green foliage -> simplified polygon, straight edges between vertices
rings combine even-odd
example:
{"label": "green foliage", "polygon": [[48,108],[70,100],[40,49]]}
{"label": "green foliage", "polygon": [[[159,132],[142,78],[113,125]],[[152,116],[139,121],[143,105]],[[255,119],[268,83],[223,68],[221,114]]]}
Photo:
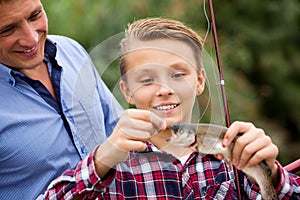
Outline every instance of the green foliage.
{"label": "green foliage", "polygon": [[[256,0],[250,1],[232,1],[224,3],[215,3],[216,16],[222,45],[221,52],[223,53],[224,69],[230,78],[230,88],[229,95],[231,108],[235,109],[237,98],[243,102],[239,110],[245,112],[232,116],[248,119],[253,116],[253,121],[262,125],[266,130],[270,130],[270,135],[274,138],[276,138],[282,152],[281,160],[290,154],[294,159],[300,156],[298,148],[285,148],[286,141],[299,142],[300,138],[300,114],[298,110],[300,103],[300,63],[296,61],[300,51],[300,40],[299,36],[300,18],[300,2],[296,0],[276,1],[268,0],[264,1]],[[241,81],[238,76],[232,76],[238,72],[243,78],[241,79],[248,81],[251,89],[244,88],[243,93],[253,94],[248,98],[240,93],[240,85]],[[252,111],[247,109],[254,106]],[[246,99],[252,101],[247,103]]]}
{"label": "green foliage", "polygon": [[[280,158],[283,162],[287,162],[300,156],[299,146],[293,153],[291,148],[285,148],[286,143],[291,145],[300,140],[300,112],[298,112],[300,105],[300,64],[299,60],[300,50],[300,2],[296,0],[284,0],[280,1],[268,0],[228,0],[226,1],[214,1],[214,7],[222,61],[230,112],[233,120],[241,120],[252,121],[266,130],[280,148],[281,152]],[[207,29],[207,23],[204,13],[204,5],[202,0],[191,0],[187,1],[177,0],[141,0],[137,1],[131,0],[72,0],[66,1],[52,0],[44,0],[43,3],[48,15],[50,34],[60,34],[68,36],[77,40],[89,51],[93,49],[100,43],[117,34],[122,33],[128,23],[141,18],[158,16],[176,19],[181,21],[195,30],[204,37]],[[115,90],[119,79],[118,60],[114,60],[101,74],[104,80],[111,90]],[[205,43],[206,50],[213,56],[214,52],[211,34],[209,34]],[[94,58],[96,65],[104,65],[102,57],[97,54]],[[209,13],[208,2],[205,9]]]}

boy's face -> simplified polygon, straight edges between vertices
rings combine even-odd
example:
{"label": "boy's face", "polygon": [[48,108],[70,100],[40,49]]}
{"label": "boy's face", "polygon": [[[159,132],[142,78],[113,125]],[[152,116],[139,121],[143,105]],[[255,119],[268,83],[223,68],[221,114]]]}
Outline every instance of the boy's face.
{"label": "boy's face", "polygon": [[4,3],[0,3],[0,62],[10,67],[18,69],[30,69],[42,64],[44,57],[44,45],[48,31],[47,18],[41,3],[40,0],[12,0]]}
{"label": "boy's face", "polygon": [[192,49],[185,43],[168,39],[159,39],[157,40],[136,42],[132,49],[135,49],[125,56],[126,62],[126,83],[121,81],[120,86],[122,91],[128,102],[135,105],[139,109],[143,109],[150,110],[166,120],[168,125],[179,123],[191,123],[192,110],[196,96],[201,94],[204,88],[205,82],[205,73],[203,69],[199,72],[196,67],[196,63]]}

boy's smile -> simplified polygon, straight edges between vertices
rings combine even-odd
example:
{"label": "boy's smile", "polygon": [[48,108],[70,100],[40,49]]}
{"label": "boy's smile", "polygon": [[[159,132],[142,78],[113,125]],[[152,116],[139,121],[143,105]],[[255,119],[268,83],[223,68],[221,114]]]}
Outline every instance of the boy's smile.
{"label": "boy's smile", "polygon": [[174,109],[178,106],[180,105],[178,104],[163,104],[165,105],[153,106],[153,109],[155,109],[159,111],[165,111],[166,112],[170,110]]}
{"label": "boy's smile", "polygon": [[204,87],[205,79],[205,75],[204,70],[198,71],[196,67],[196,63],[192,49],[185,43],[167,39],[156,39],[158,40],[146,41],[139,41],[132,47],[130,52],[125,56],[126,60],[126,73],[124,78],[120,85],[121,89],[127,100],[130,104],[134,104],[139,109],[143,109],[150,110],[166,120],[168,125],[176,123],[191,123],[192,109],[195,102],[195,97],[201,93]]}

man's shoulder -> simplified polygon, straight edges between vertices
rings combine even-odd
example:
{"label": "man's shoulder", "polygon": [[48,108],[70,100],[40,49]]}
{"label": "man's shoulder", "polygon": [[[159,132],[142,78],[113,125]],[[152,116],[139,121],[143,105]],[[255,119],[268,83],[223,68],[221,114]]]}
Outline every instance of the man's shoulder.
{"label": "man's shoulder", "polygon": [[73,45],[80,46],[81,48],[81,45],[75,40],[69,37],[60,35],[48,35],[47,38],[48,40],[57,45],[63,44],[64,45],[68,44]]}
{"label": "man's shoulder", "polygon": [[59,35],[48,35],[47,38],[46,46],[52,45],[50,43],[56,47],[56,58],[61,58],[61,57],[65,58],[66,57],[71,56],[74,58],[80,59],[84,58],[85,59],[88,54],[84,48],[80,43],[73,39],[65,36]]}

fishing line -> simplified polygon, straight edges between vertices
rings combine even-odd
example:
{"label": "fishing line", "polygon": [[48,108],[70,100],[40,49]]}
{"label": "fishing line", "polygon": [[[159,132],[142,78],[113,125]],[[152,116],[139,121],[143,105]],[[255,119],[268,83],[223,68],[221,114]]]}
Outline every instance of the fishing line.
{"label": "fishing line", "polygon": [[[221,116],[224,116],[224,112],[222,102],[222,96],[221,92],[217,86],[219,85],[219,77],[216,63],[212,57],[213,53],[213,42],[212,38],[211,25],[206,8],[206,0],[203,0],[203,11],[207,25],[206,32],[203,38],[203,43],[207,45],[208,43],[207,48],[203,48],[203,58],[202,60],[203,66],[207,76],[206,81],[206,86],[208,90],[208,97],[207,104],[203,107],[201,108],[204,108],[202,114],[200,117],[201,120],[205,113],[209,116],[210,114],[210,119],[209,123],[219,124],[221,125],[225,125],[225,121],[223,117]],[[211,111],[207,112],[209,110],[209,106]]]}
{"label": "fishing line", "polygon": [[205,44],[205,42],[206,40],[209,33],[210,33],[210,29],[211,29],[209,17],[208,17],[206,9],[206,0],[203,0],[203,9],[205,17],[207,24],[207,28],[206,33],[203,40]]}
{"label": "fishing line", "polygon": [[[214,12],[213,8],[213,4],[212,0],[208,0],[209,2],[209,7],[211,20],[209,20],[205,7],[206,7],[205,0],[204,1],[204,9],[205,15],[209,25],[207,26],[212,28],[212,34],[214,42],[216,56],[218,69],[219,71],[219,79],[220,81],[218,85],[220,86],[222,97],[224,110],[225,114],[225,118],[227,126],[228,128],[230,125],[230,118],[228,106],[225,89],[225,82],[223,76],[221,63],[220,58],[218,41],[216,28]],[[242,200],[242,196],[241,191],[239,178],[237,169],[233,166],[232,166],[235,177],[235,182],[237,189],[238,200]],[[204,36],[207,37],[207,36],[208,35]]]}
{"label": "fishing line", "polygon": [[[211,88],[207,77],[206,78],[206,85],[208,92],[208,97],[207,102],[203,108],[202,112],[200,112],[200,116],[198,116],[198,123],[199,123],[207,111],[208,111],[210,103],[208,102],[211,102],[212,96]],[[205,0],[204,0],[203,7],[204,13],[207,23],[207,29],[204,37],[203,38],[203,44],[204,44],[210,31],[210,25],[207,14],[205,6]],[[206,65],[204,63],[205,53],[205,49],[203,47],[203,58],[202,62],[201,60],[204,69],[206,73],[206,75],[208,75],[208,73],[206,69]],[[206,56],[209,57],[211,56]]]}

